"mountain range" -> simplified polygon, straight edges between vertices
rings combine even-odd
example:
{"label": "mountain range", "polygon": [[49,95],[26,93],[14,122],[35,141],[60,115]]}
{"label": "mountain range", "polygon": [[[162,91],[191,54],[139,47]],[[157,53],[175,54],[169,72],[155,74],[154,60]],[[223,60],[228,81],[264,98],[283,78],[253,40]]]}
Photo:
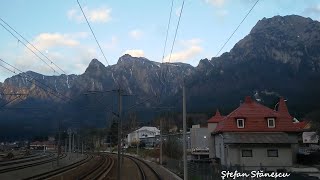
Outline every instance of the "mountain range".
{"label": "mountain range", "polygon": [[83,74],[73,75],[47,76],[30,71],[8,78],[0,85],[0,105],[8,102],[16,97],[2,94],[19,93],[25,94],[0,110],[0,122],[1,136],[10,134],[17,135],[51,132],[55,132],[59,121],[65,128],[73,126],[80,127],[104,127],[110,120],[113,112],[117,112],[117,100],[116,92],[93,93],[92,91],[105,91],[123,89],[123,108],[125,112],[136,113],[141,120],[149,123],[156,113],[154,107],[165,106],[176,107],[172,111],[181,112],[182,95],[181,90],[184,84],[186,88],[188,112],[198,112],[210,115],[218,108],[225,114],[236,108],[244,97],[249,95],[269,107],[274,107],[279,97],[285,97],[291,113],[294,117],[302,118],[309,113],[320,110],[320,23],[311,19],[295,15],[288,16],[277,16],[260,20],[252,29],[250,33],[237,43],[231,50],[218,57],[210,59],[202,59],[196,67],[183,63],[160,63],[149,60],[143,57],[133,57],[129,55],[122,55],[116,64],[106,67],[96,59],[92,60]]}

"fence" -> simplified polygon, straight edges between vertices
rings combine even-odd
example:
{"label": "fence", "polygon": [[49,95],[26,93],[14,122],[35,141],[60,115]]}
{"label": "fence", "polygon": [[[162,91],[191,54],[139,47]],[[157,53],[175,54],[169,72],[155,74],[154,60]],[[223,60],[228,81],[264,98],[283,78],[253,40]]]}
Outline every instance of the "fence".
{"label": "fence", "polygon": [[[187,165],[188,171],[188,179],[191,180],[217,180],[221,179],[220,171],[218,169],[212,162],[208,161],[188,161]],[[172,159],[166,158],[165,165],[165,167],[177,175],[183,178],[183,161],[181,160]]]}

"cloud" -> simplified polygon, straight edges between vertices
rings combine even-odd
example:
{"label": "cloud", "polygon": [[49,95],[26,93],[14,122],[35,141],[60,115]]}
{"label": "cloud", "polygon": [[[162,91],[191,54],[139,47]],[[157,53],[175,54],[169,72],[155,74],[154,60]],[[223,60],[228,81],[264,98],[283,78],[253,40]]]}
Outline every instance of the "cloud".
{"label": "cloud", "polygon": [[136,29],[134,30],[133,30],[129,32],[129,36],[134,39],[137,40],[141,39],[141,38],[143,34],[141,30],[137,29]]}
{"label": "cloud", "polygon": [[[44,54],[53,62],[56,64],[63,70],[69,74],[72,73],[82,73],[85,69],[82,67],[86,67],[92,58],[98,58],[98,52],[94,46],[81,45],[80,40],[88,37],[88,33],[84,32],[76,32],[72,33],[68,33],[64,34],[58,33],[43,33],[39,34],[33,38],[30,42],[39,50]],[[42,60],[36,56],[28,49],[22,46],[20,46],[19,52],[8,54],[7,58],[12,60],[12,64],[23,70],[31,70],[42,74],[49,75],[56,75],[62,73],[60,69],[57,67],[35,50],[31,45],[27,46],[40,56]],[[56,73],[51,69],[55,69]],[[43,63],[44,60],[47,64]]]}
{"label": "cloud", "polygon": [[197,45],[203,42],[202,41],[202,40],[198,38],[192,38],[194,39],[184,40],[180,41],[181,44],[188,47],[188,46]]}
{"label": "cloud", "polygon": [[226,0],[205,0],[205,2],[212,5],[216,7],[222,7],[225,3]]}
{"label": "cloud", "polygon": [[320,21],[320,4],[316,4],[318,5],[313,5],[306,8],[303,10],[305,11],[301,12],[307,16],[315,16],[316,19],[314,20]]}
{"label": "cloud", "polygon": [[117,37],[116,36],[112,36],[111,38],[111,42],[108,43],[104,46],[108,49],[113,49],[117,46],[119,41]]}
{"label": "cloud", "polygon": [[304,13],[309,14],[320,14],[320,4],[317,4],[319,5],[307,7],[304,11]]}
{"label": "cloud", "polygon": [[[98,23],[106,23],[110,21],[112,19],[111,15],[112,9],[103,7],[102,8],[90,9],[88,7],[84,7],[83,10],[89,22]],[[81,11],[81,10],[73,8],[67,12],[67,15],[70,20],[74,20],[79,23],[85,22],[85,19]]]}
{"label": "cloud", "polygon": [[79,45],[79,42],[75,39],[81,37],[83,38],[85,33],[68,34],[52,33],[42,33],[37,36],[36,36],[32,42],[32,45],[33,43],[35,47],[41,51],[46,50],[50,48],[57,47],[73,47]]}
{"label": "cloud", "polygon": [[203,51],[203,49],[200,45],[200,44],[202,41],[201,39],[195,38],[194,39],[186,40],[180,42],[180,43],[184,48],[184,49],[178,52],[172,53],[172,54],[170,59],[170,55],[167,55],[164,59],[165,62],[169,62],[169,58],[170,60],[170,62],[183,62],[187,61],[191,59]]}
{"label": "cloud", "polygon": [[144,57],[144,51],[139,49],[134,49],[130,50],[126,50],[123,54],[128,54],[134,57]]}
{"label": "cloud", "polygon": [[216,14],[217,16],[223,18],[229,14],[229,12],[227,10],[223,9],[219,10],[216,12]]}

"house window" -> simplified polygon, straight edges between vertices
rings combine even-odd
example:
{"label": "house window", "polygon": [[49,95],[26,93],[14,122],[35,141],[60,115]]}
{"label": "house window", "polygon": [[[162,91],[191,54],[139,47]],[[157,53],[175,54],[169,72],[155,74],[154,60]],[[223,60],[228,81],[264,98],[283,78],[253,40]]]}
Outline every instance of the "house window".
{"label": "house window", "polygon": [[268,123],[268,128],[275,128],[275,118],[269,118],[267,119]]}
{"label": "house window", "polygon": [[242,157],[252,157],[252,150],[245,149],[243,150],[242,151]]}
{"label": "house window", "polygon": [[237,119],[237,127],[240,128],[244,128],[244,119]]}
{"label": "house window", "polygon": [[268,152],[267,153],[268,157],[278,157],[278,150],[276,149],[270,149],[266,151]]}

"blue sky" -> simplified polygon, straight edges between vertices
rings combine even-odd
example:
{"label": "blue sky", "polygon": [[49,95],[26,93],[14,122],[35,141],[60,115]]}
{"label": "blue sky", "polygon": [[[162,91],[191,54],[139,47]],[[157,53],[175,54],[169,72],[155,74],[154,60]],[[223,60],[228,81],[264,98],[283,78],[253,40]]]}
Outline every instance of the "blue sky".
{"label": "blue sky", "polygon": [[[92,59],[96,58],[107,65],[84,19],[76,0],[61,0],[49,1],[27,0],[2,1],[0,8],[0,17],[12,26],[66,72],[70,74],[82,74]],[[161,62],[167,26],[171,4],[171,0],[137,0],[133,1],[115,0],[79,0],[100,43],[110,65],[115,64],[120,56],[126,53],[136,56],[143,56],[151,60]],[[255,0],[186,0],[172,56],[171,62],[185,62],[197,66],[200,59],[214,57],[219,50],[255,2]],[[249,16],[219,55],[230,50],[238,41],[246,36],[257,22],[264,17],[269,18],[278,15],[289,15],[293,14],[310,17],[314,20],[320,21],[320,2],[316,0],[260,0]],[[0,25],[0,58],[14,65],[24,71],[30,70],[49,75],[57,75],[44,63],[29,51],[16,39]],[[169,55],[178,18],[179,11],[183,0],[174,0],[172,17],[165,57]],[[0,83],[6,78],[11,77],[13,74],[0,67]]]}

